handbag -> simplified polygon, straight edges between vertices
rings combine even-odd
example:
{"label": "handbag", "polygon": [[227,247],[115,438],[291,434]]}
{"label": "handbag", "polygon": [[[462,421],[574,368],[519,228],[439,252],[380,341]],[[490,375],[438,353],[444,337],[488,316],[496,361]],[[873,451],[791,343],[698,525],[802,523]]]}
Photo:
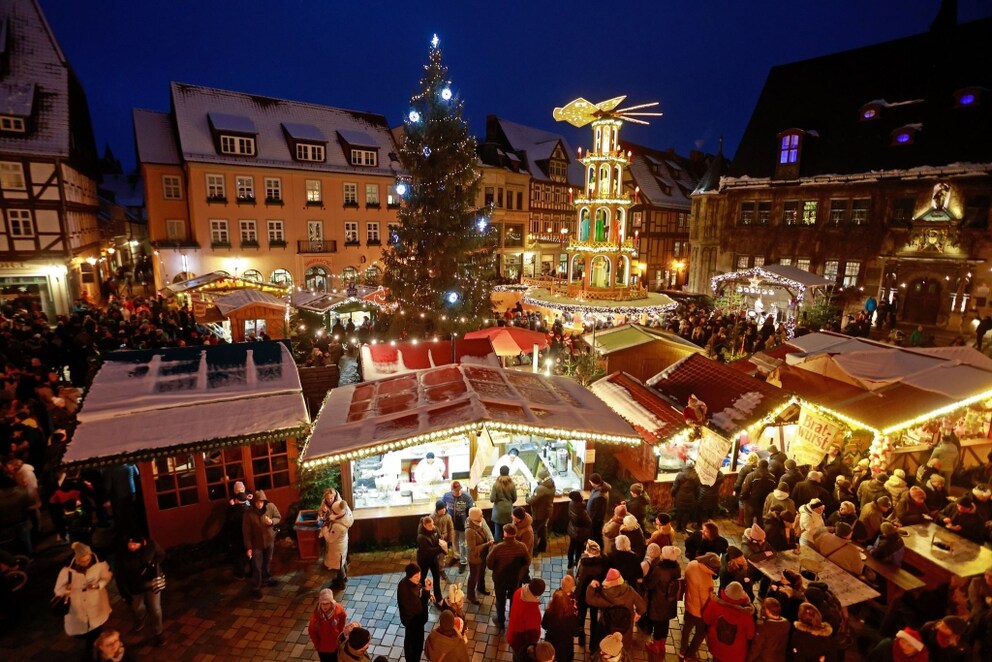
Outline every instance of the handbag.
{"label": "handbag", "polygon": [[[53,595],[50,601],[51,610],[54,616],[59,617],[63,617],[68,614],[70,607],[70,595],[67,591],[63,596]],[[66,585],[67,589],[71,585],[72,579],[72,572],[70,569]]]}
{"label": "handbag", "polygon": [[155,593],[159,593],[166,588],[166,578],[160,564],[156,563],[152,565],[154,566],[155,574],[152,578],[145,582],[145,590]]}

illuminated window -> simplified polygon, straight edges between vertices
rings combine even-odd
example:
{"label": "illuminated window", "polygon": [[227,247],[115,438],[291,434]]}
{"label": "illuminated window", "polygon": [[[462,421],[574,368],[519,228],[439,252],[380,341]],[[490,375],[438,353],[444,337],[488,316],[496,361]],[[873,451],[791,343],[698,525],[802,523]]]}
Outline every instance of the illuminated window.
{"label": "illuminated window", "polygon": [[736,265],[737,270],[742,270],[750,268],[750,256],[744,255],[737,256]]}
{"label": "illuminated window", "polygon": [[810,258],[799,258],[796,262],[796,267],[805,271],[810,271]]}
{"label": "illuminated window", "polygon": [[322,201],[321,186],[321,182],[318,180],[308,179],[305,181],[306,199],[307,203],[319,203]]}
{"label": "illuminated window", "polygon": [[754,262],[753,266],[755,267],[759,267],[764,266],[765,262],[765,257],[763,256],[755,256],[754,258]]}
{"label": "illuminated window", "polygon": [[857,286],[861,268],[861,261],[847,261],[845,264],[843,280],[842,285],[845,287],[853,287]]}
{"label": "illuminated window", "polygon": [[307,269],[304,276],[306,289],[315,292],[328,292],[329,275],[326,269],[320,266],[314,266]]}
{"label": "illuminated window", "polygon": [[892,221],[896,223],[908,223],[913,219],[915,202],[914,198],[909,197],[899,198],[893,201]]}
{"label": "illuminated window", "polygon": [[248,269],[242,273],[242,279],[257,283],[263,283],[263,276],[261,272],[257,270],[253,269]]}
{"label": "illuminated window", "polygon": [[866,198],[861,199],[854,199],[852,203],[851,216],[850,221],[852,225],[864,225],[868,223],[869,217],[869,213],[870,199]]}
{"label": "illuminated window", "polygon": [[782,134],[780,144],[780,149],[779,164],[790,164],[798,162],[800,145],[800,135],[796,132]]}
{"label": "illuminated window", "polygon": [[293,282],[292,276],[288,270],[279,268],[273,271],[270,281],[274,284],[286,286],[292,286]]}
{"label": "illuminated window", "polygon": [[839,266],[839,260],[827,260],[824,264],[824,268],[823,277],[832,282],[836,282],[838,276]]}
{"label": "illuminated window", "polygon": [[152,473],[159,511],[195,504],[199,501],[194,454],[184,454],[175,456],[156,458],[152,463]]}
{"label": "illuminated window", "polygon": [[740,212],[738,220],[738,225],[745,226],[753,225],[756,203],[753,201],[743,201],[740,205]]}
{"label": "illuminated window", "polygon": [[803,201],[802,220],[802,225],[811,226],[816,224],[817,216],[817,201]]}
{"label": "illuminated window", "polygon": [[366,206],[378,207],[380,205],[379,190],[379,184],[366,184],[365,188]]}
{"label": "illuminated window", "polygon": [[791,266],[792,264],[792,259],[790,258],[783,258],[779,259],[779,264],[783,266]]}
{"label": "illuminated window", "polygon": [[757,209],[757,224],[765,226],[770,224],[772,205],[771,201],[759,201]]}
{"label": "illuminated window", "polygon": [[358,231],[358,223],[353,221],[348,221],[344,223],[345,244],[359,244]]}
{"label": "illuminated window", "polygon": [[831,199],[830,203],[829,218],[830,223],[834,225],[842,225],[847,222],[848,208],[848,199]]}
{"label": "illuminated window", "polygon": [[253,201],[255,197],[254,188],[254,179],[250,176],[236,176],[236,189],[238,201]]}
{"label": "illuminated window", "polygon": [[252,471],[255,489],[268,489],[289,486],[289,461],[286,440],[276,442],[259,444],[251,447],[251,453]]}
{"label": "illuminated window", "polygon": [[783,206],[783,221],[785,225],[797,225],[799,218],[799,201],[786,201]]}
{"label": "illuminated window", "polygon": [[[233,447],[201,454],[205,466],[208,500],[230,499],[233,495],[233,486],[235,482],[245,480],[243,451],[241,447]],[[244,279],[253,280],[247,270],[244,274]],[[255,272],[260,280],[262,274]]]}

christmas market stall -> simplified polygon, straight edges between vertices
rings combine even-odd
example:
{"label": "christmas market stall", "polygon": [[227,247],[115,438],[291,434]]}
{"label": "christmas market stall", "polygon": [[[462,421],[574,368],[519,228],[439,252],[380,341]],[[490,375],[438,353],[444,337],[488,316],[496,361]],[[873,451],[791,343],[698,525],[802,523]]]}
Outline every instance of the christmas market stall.
{"label": "christmas market stall", "polygon": [[801,311],[818,298],[827,295],[832,282],[822,276],[788,265],[775,264],[757,267],[715,276],[711,280],[711,288],[715,296],[727,300],[723,307],[729,307],[731,312],[744,312],[760,324],[766,317],[771,316],[776,326],[783,323],[790,338],[800,321]]}
{"label": "christmas market stall", "polygon": [[326,292],[314,292],[303,290],[294,291],[290,297],[291,304],[295,308],[324,316],[326,329],[330,329],[338,322],[345,326],[349,321],[357,328],[366,320],[372,321],[377,313],[388,306],[387,301],[388,290],[380,286],[371,286],[351,284],[347,287]]}
{"label": "christmas market stall", "polygon": [[624,372],[641,381],[645,380],[690,354],[704,352],[702,348],[675,334],[656,328],[632,324],[586,333],[582,338],[600,356],[606,359],[606,373]]}
{"label": "christmas market stall", "polygon": [[517,489],[518,505],[531,493],[542,470],[553,476],[561,512],[568,491],[584,489],[600,448],[604,452],[641,443],[634,429],[589,391],[570,379],[502,369],[492,357],[337,388],[326,399],[301,456],[305,468],[340,467],[342,496],[353,506],[356,522],[351,535],[366,539],[387,540],[415,536],[417,517],[433,512],[435,501],[450,489],[451,480],[459,479],[483,509],[491,508],[488,494],[500,466],[507,465]]}
{"label": "christmas market stall", "polygon": [[168,285],[159,291],[160,295],[167,298],[175,297],[183,305],[188,305],[198,320],[203,316],[216,297],[243,290],[253,290],[266,293],[278,298],[289,296],[290,287],[272,283],[267,283],[233,276],[223,271],[217,271]]}
{"label": "christmas market stall", "polygon": [[211,539],[220,532],[235,482],[243,482],[249,491],[262,488],[285,516],[299,497],[297,486],[297,442],[309,424],[298,374],[287,342],[273,341],[118,352],[108,355],[86,395],[78,417],[79,424],[62,460],[70,467],[108,467],[125,463],[137,463],[140,476],[140,489],[151,537],[165,547]]}
{"label": "christmas market stall", "polygon": [[288,336],[288,307],[285,301],[269,293],[257,290],[246,289],[215,297],[212,303],[223,319],[223,326],[232,342],[243,342],[247,339],[260,338],[265,335],[272,339],[282,339]]}
{"label": "christmas market stall", "polygon": [[407,341],[374,342],[363,344],[360,349],[360,368],[365,382],[453,363],[460,363],[468,357],[479,359],[494,355],[493,347],[488,339],[459,339],[441,340],[436,338],[429,341],[421,341],[414,339]]}

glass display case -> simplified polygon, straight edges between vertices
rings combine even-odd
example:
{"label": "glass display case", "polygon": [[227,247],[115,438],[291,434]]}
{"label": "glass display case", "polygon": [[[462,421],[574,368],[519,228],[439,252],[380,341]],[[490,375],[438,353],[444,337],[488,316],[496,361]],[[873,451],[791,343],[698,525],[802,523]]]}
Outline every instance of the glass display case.
{"label": "glass display case", "polygon": [[355,508],[407,505],[424,503],[429,506],[450,489],[450,482],[455,478],[467,478],[469,471],[469,442],[463,437],[444,442],[420,445],[363,458],[352,462],[353,493]]}

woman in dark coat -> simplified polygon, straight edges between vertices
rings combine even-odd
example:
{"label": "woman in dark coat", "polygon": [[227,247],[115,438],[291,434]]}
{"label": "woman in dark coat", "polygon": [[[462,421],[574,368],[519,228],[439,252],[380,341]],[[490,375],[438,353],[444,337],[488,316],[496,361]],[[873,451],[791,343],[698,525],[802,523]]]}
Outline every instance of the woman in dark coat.
{"label": "woman in dark coat", "polygon": [[567,561],[569,570],[574,567],[582,554],[586,542],[592,535],[592,521],[584,504],[581,492],[572,490],[569,494],[568,521],[567,532],[570,541],[567,554]]}
{"label": "woman in dark coat", "polygon": [[662,548],[658,557],[653,556],[653,544],[649,546],[648,556],[652,561],[645,560],[642,564],[644,571],[643,585],[647,608],[644,618],[649,621],[653,640],[647,644],[648,650],[663,656],[664,654],[670,621],[677,617],[678,593],[678,582],[681,577],[681,567],[678,561],[681,551],[678,547],[668,546]]}
{"label": "woman in dark coat", "polygon": [[721,590],[734,581],[740,583],[748,597],[753,599],[754,581],[756,572],[760,575],[746,559],[741,549],[735,546],[730,546],[723,558],[719,578],[719,583]]}
{"label": "woman in dark coat", "polygon": [[554,646],[556,662],[572,662],[574,655],[574,639],[579,636],[583,626],[578,613],[578,607],[575,595],[575,579],[570,575],[565,575],[562,580],[561,587],[554,592],[544,614],[541,624],[545,631],[545,640]]}
{"label": "woman in dark coat", "polygon": [[719,507],[719,496],[720,488],[724,478],[724,474],[718,470],[714,483],[708,486],[700,484],[698,490],[696,514],[696,520],[697,528],[701,528],[703,522],[713,518],[717,514]]}
{"label": "woman in dark coat", "polygon": [[684,531],[687,523],[695,517],[697,496],[700,483],[698,476],[693,466],[686,466],[676,477],[673,483],[671,492],[675,508],[676,529],[680,532]]}
{"label": "woman in dark coat", "polygon": [[576,581],[576,595],[580,624],[579,641],[580,645],[585,646],[585,636],[584,627],[587,609],[590,613],[591,631],[591,641],[598,645],[597,633],[598,627],[598,608],[588,606],[585,599],[588,587],[593,580],[603,581],[608,570],[608,560],[602,555],[600,545],[592,540],[587,540],[583,555],[578,559]]}

